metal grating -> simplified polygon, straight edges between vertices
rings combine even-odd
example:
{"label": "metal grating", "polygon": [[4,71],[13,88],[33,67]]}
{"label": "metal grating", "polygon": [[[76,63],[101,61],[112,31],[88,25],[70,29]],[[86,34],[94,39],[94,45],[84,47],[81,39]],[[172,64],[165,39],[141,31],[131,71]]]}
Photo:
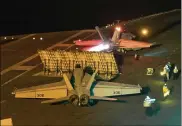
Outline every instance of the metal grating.
{"label": "metal grating", "polygon": [[80,64],[82,68],[85,68],[87,66],[91,66],[93,70],[98,69],[98,73],[101,74],[109,74],[113,75],[118,74],[118,70],[117,65],[114,58],[113,53],[95,52],[80,52],[76,51],[76,52],[67,51],[59,50],[55,51],[49,50],[38,50],[41,60],[43,64],[44,73],[56,72],[57,73],[68,72],[72,72],[74,69],[76,64]]}

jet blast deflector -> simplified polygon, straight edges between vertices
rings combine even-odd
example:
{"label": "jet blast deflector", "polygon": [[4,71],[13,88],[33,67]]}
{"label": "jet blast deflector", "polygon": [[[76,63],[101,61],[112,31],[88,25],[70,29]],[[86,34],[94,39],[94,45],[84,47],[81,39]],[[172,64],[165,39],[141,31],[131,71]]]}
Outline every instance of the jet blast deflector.
{"label": "jet blast deflector", "polygon": [[102,80],[109,80],[117,76],[119,72],[118,71],[117,65],[114,58],[113,53],[95,52],[81,52],[75,51],[77,52],[67,51],[63,51],[59,50],[55,51],[45,50],[38,50],[39,55],[41,59],[43,66],[44,75],[49,76],[59,76],[63,74],[61,73],[72,72],[75,68],[76,63],[81,65],[81,68],[90,67],[91,67],[92,70],[96,70],[97,68],[99,77]]}

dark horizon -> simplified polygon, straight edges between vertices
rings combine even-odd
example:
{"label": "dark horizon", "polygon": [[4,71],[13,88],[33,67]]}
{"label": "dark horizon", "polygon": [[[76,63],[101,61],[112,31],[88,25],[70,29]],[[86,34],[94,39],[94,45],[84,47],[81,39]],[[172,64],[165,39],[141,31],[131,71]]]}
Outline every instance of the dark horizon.
{"label": "dark horizon", "polygon": [[67,2],[62,0],[63,1],[46,2],[48,1],[40,2],[42,1],[29,3],[21,1],[21,2],[12,2],[8,4],[8,8],[3,8],[0,25],[1,28],[0,35],[6,35],[27,33],[42,32],[65,31],[71,30],[92,29],[97,25],[99,26],[103,26],[109,23],[111,23],[115,20],[119,19],[124,21],[140,17],[141,15],[146,16],[152,14],[171,10],[176,9],[181,9],[181,1],[177,0],[159,0],[161,1],[153,0],[141,0],[133,1],[135,0],[120,1],[116,0],[111,1],[107,0],[103,1],[91,1],[93,2],[87,1],[88,2],[80,1],[71,1]]}

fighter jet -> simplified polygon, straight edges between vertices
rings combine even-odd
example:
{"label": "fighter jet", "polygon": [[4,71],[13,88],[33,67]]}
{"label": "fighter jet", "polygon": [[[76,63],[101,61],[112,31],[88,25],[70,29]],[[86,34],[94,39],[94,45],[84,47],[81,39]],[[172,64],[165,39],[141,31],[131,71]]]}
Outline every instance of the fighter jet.
{"label": "fighter jet", "polygon": [[[87,51],[99,51],[112,50],[116,48],[119,49],[126,50],[124,51],[131,50],[139,50],[143,48],[148,48],[154,45],[156,45],[156,43],[151,43],[139,41],[131,40],[136,37],[133,34],[129,33],[122,33],[122,36],[121,34],[122,28],[118,26],[115,29],[114,33],[112,37],[112,39],[109,39],[104,36],[100,30],[98,26],[95,27],[101,39],[102,40],[88,40],[84,41],[78,40],[74,41],[74,42],[76,46],[80,46],[85,47],[80,50]],[[123,37],[120,37],[121,36]]]}
{"label": "fighter jet", "polygon": [[[17,89],[13,92],[11,93],[15,95],[15,98],[46,98],[50,100],[47,100],[40,102],[42,103],[48,103],[50,104],[55,103],[59,103],[65,101],[69,101],[67,102],[71,103],[76,106],[89,106],[91,101],[96,100],[116,101],[117,99],[116,98],[106,97],[107,96],[127,95],[128,94],[136,94],[140,93],[141,89],[140,85],[133,85],[116,83],[110,82],[106,82],[102,81],[96,82],[95,79],[94,79],[97,73],[97,70],[91,75],[85,72],[84,71],[78,64],[72,75],[68,74],[70,75],[64,73],[63,76],[64,80],[60,82],[37,86],[21,89]],[[70,81],[73,80],[75,81]]]}

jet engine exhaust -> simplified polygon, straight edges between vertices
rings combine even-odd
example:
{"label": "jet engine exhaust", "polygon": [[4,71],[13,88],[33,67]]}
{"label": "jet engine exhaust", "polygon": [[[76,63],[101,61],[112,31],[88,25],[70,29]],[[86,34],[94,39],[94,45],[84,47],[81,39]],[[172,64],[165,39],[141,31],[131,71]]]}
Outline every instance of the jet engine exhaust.
{"label": "jet engine exhaust", "polygon": [[85,106],[88,105],[89,100],[89,96],[85,94],[84,94],[80,96],[80,104],[81,106]]}
{"label": "jet engine exhaust", "polygon": [[69,99],[69,102],[76,106],[78,105],[79,101],[79,97],[76,95],[71,95]]}

